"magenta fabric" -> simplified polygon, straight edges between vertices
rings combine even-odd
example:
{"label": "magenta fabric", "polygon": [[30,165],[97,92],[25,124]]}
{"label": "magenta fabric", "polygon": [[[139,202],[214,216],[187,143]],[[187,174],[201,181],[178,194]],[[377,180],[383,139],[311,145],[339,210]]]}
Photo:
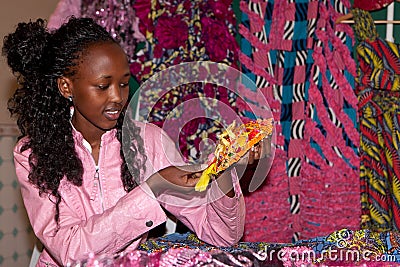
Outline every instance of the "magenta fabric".
{"label": "magenta fabric", "polygon": [[354,2],[353,7],[368,11],[373,11],[385,8],[386,7],[393,2],[395,1],[393,0],[354,0]]}
{"label": "magenta fabric", "polygon": [[342,27],[334,28],[334,20],[340,13],[340,8],[350,7],[350,2],[337,0],[333,5],[320,1],[286,1],[279,0],[266,2],[260,1],[241,1],[240,8],[244,15],[239,29],[242,39],[239,56],[244,74],[251,78],[265,95],[272,109],[275,121],[279,122],[276,129],[278,133],[276,155],[265,185],[249,195],[245,196],[246,203],[251,203],[246,213],[244,241],[288,242],[292,240],[312,238],[344,227],[354,229],[359,228],[361,212],[360,202],[359,159],[357,152],[359,141],[356,113],[357,107],[357,99],[352,86],[352,80],[356,74],[356,67],[350,51],[353,40],[349,29]]}

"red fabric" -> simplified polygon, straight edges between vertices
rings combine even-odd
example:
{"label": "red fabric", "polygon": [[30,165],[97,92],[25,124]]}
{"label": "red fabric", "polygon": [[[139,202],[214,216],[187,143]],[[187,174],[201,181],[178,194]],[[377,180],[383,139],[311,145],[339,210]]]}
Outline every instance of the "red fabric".
{"label": "red fabric", "polygon": [[395,0],[354,0],[354,4],[353,7],[368,11],[378,10],[383,8],[387,6],[393,2]]}

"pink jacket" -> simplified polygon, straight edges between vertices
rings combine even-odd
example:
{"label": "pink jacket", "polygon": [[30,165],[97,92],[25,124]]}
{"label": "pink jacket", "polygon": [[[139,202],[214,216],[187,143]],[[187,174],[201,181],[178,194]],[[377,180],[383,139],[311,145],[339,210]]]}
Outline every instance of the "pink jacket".
{"label": "pink jacket", "polygon": [[[239,241],[243,234],[245,207],[237,176],[233,175],[236,196],[233,198],[225,197],[214,182],[209,190],[198,194],[194,197],[168,195],[167,193],[156,199],[147,184],[143,183],[128,194],[124,191],[120,177],[120,144],[115,136],[115,130],[108,131],[102,136],[98,167],[98,179],[95,179],[96,167],[90,151],[84,145],[85,141],[80,133],[74,130],[75,149],[84,166],[83,185],[80,187],[74,186],[64,179],[60,183],[59,191],[62,197],[60,205],[60,229],[55,234],[56,224],[54,218],[55,206],[49,196],[39,197],[37,188],[28,181],[29,167],[28,159],[30,151],[19,152],[21,147],[26,138],[20,140],[13,151],[17,175],[21,188],[21,192],[30,222],[36,235],[44,245],[44,250],[41,254],[37,266],[59,266],[85,259],[90,253],[101,254],[114,254],[126,248],[133,249],[146,239],[149,230],[166,221],[166,215],[161,206],[163,207],[197,233],[198,237],[204,241],[219,246],[228,246]],[[141,180],[145,180],[156,171],[170,165],[182,164],[183,162],[171,139],[159,128],[151,124],[136,122],[141,128],[141,136],[145,136],[145,148],[148,158],[146,171]]]}

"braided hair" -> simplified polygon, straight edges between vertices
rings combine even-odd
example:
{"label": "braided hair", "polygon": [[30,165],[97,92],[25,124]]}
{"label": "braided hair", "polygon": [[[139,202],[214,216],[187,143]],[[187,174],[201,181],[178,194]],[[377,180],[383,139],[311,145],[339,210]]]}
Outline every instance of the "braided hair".
{"label": "braided hair", "polygon": [[[40,195],[45,193],[52,195],[56,206],[55,217],[56,222],[59,223],[59,205],[61,198],[58,190],[61,180],[65,177],[68,181],[77,186],[82,186],[83,165],[75,150],[70,119],[70,111],[72,103],[60,94],[57,83],[57,79],[62,76],[69,77],[76,75],[76,67],[81,63],[80,59],[91,45],[110,42],[117,43],[104,28],[97,24],[90,18],[78,18],[72,17],[57,30],[51,31],[46,28],[46,21],[40,18],[35,21],[19,23],[15,31],[5,37],[2,52],[6,59],[9,66],[16,77],[19,85],[14,94],[8,101],[8,111],[17,118],[17,123],[21,133],[20,138],[27,136],[29,140],[21,147],[21,152],[31,148],[29,162],[31,169],[28,180],[37,187]],[[136,156],[140,155],[145,159],[143,144],[138,127],[130,125],[130,134],[137,139],[130,145],[131,149],[125,158],[121,144],[121,178],[125,191],[130,192],[137,184],[134,178],[138,176],[144,167],[144,161],[135,161]],[[117,139],[122,143],[122,126],[124,118],[124,111],[117,121]],[[127,160],[134,164],[128,171]]]}

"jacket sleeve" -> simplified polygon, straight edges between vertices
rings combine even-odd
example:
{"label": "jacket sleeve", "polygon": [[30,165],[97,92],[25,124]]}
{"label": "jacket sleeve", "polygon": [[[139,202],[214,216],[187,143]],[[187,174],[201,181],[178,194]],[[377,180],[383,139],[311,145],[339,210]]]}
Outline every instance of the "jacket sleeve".
{"label": "jacket sleeve", "polygon": [[54,201],[48,194],[40,196],[37,188],[27,180],[30,169],[28,158],[29,151],[20,152],[16,147],[14,154],[16,173],[20,184],[22,196],[27,213],[34,232],[55,260],[64,266],[68,263],[88,258],[89,253],[102,254],[113,254],[123,250],[126,246],[136,242],[138,244],[143,234],[166,220],[166,216],[160,205],[155,199],[150,190],[145,184],[136,188],[124,196],[111,208],[107,209],[104,213],[91,216],[84,219],[62,199],[60,205],[60,219],[58,231],[54,217],[55,211]]}
{"label": "jacket sleeve", "polygon": [[237,177],[235,170],[232,170],[232,177],[234,185],[235,196],[231,198],[225,195],[220,189],[215,181],[212,181],[211,185],[205,192],[192,192],[190,198],[188,195],[184,195],[174,192],[166,192],[158,198],[164,207],[179,220],[192,230],[203,241],[216,246],[229,246],[239,242],[244,233],[245,213],[245,204],[239,183],[235,181]]}
{"label": "jacket sleeve", "polygon": [[[222,193],[215,181],[211,182],[211,187],[207,190],[203,192],[191,192],[191,195],[177,193],[172,190],[166,190],[158,199],[165,209],[175,216],[179,220],[196,233],[199,238],[204,241],[217,246],[228,246],[238,242],[242,236],[244,231],[245,213],[245,205],[244,200],[235,168],[231,172],[235,191],[235,195],[232,199]],[[163,168],[169,165],[179,165],[184,164],[182,157],[176,147],[175,143],[169,138],[167,133],[161,129],[159,133],[152,135],[152,140],[157,140],[156,136],[161,135],[164,156],[161,154],[156,141],[153,148],[149,146],[148,151],[154,150],[157,156],[152,160],[158,164],[156,170]]]}

